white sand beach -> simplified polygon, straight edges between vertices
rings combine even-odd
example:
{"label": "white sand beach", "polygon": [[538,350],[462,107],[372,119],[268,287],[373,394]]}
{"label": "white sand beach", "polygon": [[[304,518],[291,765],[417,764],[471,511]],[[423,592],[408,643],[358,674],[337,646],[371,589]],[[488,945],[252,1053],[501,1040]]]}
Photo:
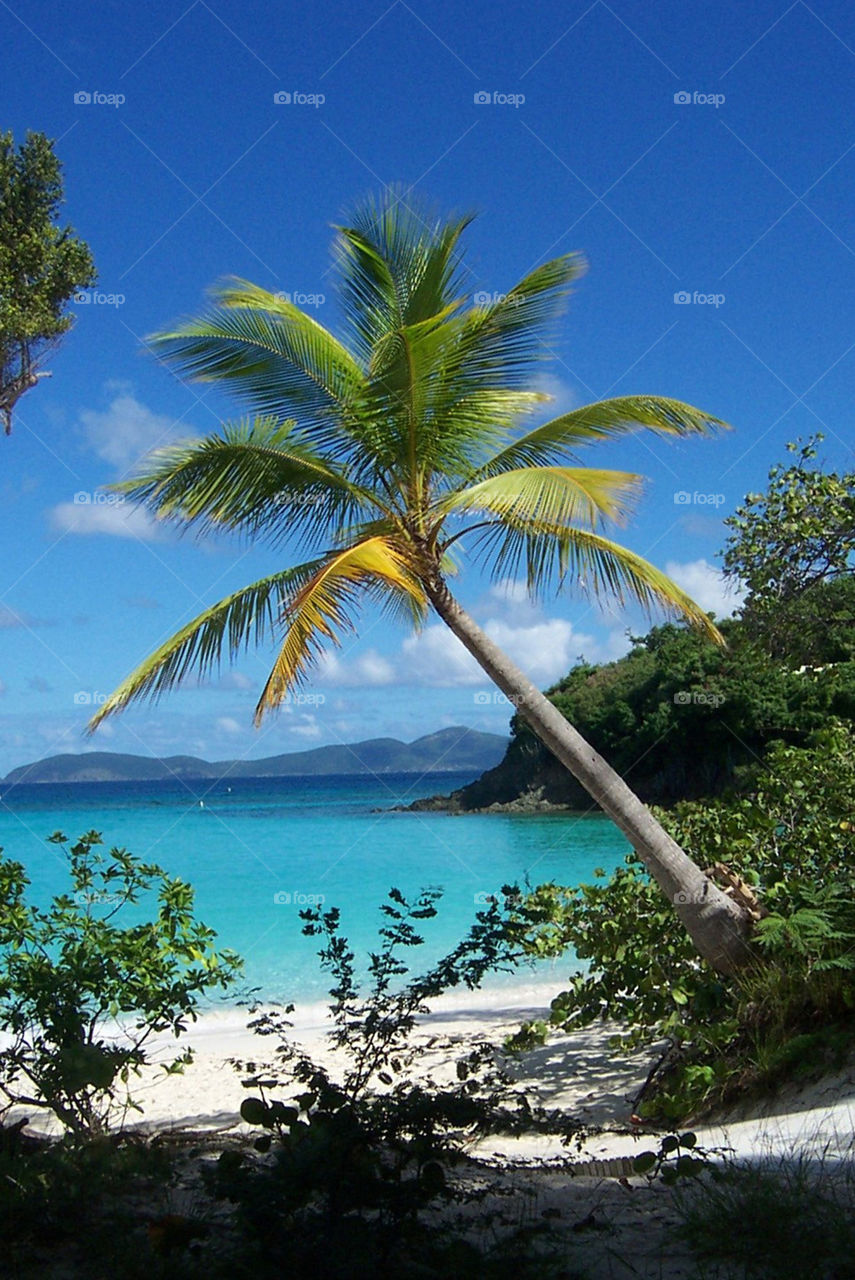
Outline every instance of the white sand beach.
{"label": "white sand beach", "polygon": [[[660,1183],[626,1175],[626,1161],[644,1150],[656,1149],[661,1129],[633,1120],[634,1102],[654,1059],[652,1051],[623,1055],[609,1044],[616,1028],[601,1025],[571,1034],[552,1036],[546,1045],[504,1062],[517,1088],[524,1090],[531,1103],[560,1109],[584,1126],[585,1136],[565,1144],[557,1135],[492,1135],[473,1142],[467,1152],[475,1161],[466,1177],[489,1188],[487,1202],[501,1215],[512,1205],[512,1221],[535,1223],[546,1218],[570,1241],[572,1256],[605,1280],[628,1280],[641,1275],[666,1280],[686,1280],[697,1275],[690,1253],[675,1234],[679,1219],[671,1191]],[[272,1057],[276,1040],[257,1036],[247,1028],[248,1010],[240,1008],[205,1014],[177,1044],[194,1047],[194,1061],[179,1075],[166,1076],[156,1065],[146,1070],[133,1092],[145,1111],[128,1115],[128,1126],[146,1132],[227,1141],[257,1133],[241,1121],[238,1108],[246,1092],[231,1059],[251,1061],[259,1072]],[[693,1126],[700,1147],[717,1160],[734,1159],[775,1163],[805,1156],[832,1165],[851,1152],[855,1127],[855,1069],[756,1104],[746,1104],[718,1123]],[[462,992],[444,996],[418,1026],[419,1062],[439,1080],[475,1042],[487,1041],[500,1052],[503,1039],[527,1019],[544,1015],[558,987],[521,984],[500,992]],[[336,1058],[326,1038],[329,1022],[325,1005],[304,1005],[291,1014],[291,1042],[309,1051],[314,1059],[330,1066]],[[163,1062],[175,1054],[176,1042],[163,1039],[153,1047],[153,1057]],[[50,1131],[52,1124],[30,1110],[33,1130]]]}
{"label": "white sand beach", "polygon": [[[192,1045],[195,1061],[180,1075],[166,1076],[155,1068],[146,1072],[134,1094],[143,1106],[146,1126],[227,1127],[240,1125],[239,1106],[245,1094],[239,1073],[228,1063],[231,1058],[251,1060],[260,1066],[271,1057],[276,1042],[248,1031],[246,1009],[203,1015],[179,1042],[160,1040],[151,1055],[164,1060],[178,1045]],[[600,1026],[570,1035],[556,1035],[544,1046],[504,1063],[518,1088],[526,1091],[531,1101],[569,1111],[586,1125],[629,1128],[633,1101],[649,1069],[649,1055],[622,1056],[608,1045],[615,1028]],[[421,1019],[415,1040],[423,1049],[422,1062],[441,1078],[474,1043],[487,1042],[500,1052],[503,1041],[527,1019],[543,1017],[559,987],[521,984],[500,992],[456,992],[435,1001],[429,1015]],[[288,1019],[294,1024],[288,1038],[325,1065],[336,1058],[326,1039],[330,1024],[325,1004],[299,1005]],[[556,1155],[565,1151],[555,1139]]]}
{"label": "white sand beach", "polygon": [[[633,1117],[636,1099],[656,1055],[651,1050],[622,1053],[610,1043],[619,1029],[604,1023],[568,1034],[553,1034],[545,1045],[502,1060],[517,1089],[525,1092],[531,1103],[562,1110],[592,1133],[570,1149],[556,1136],[492,1137],[476,1144],[470,1153],[481,1158],[546,1163],[571,1159],[573,1163],[632,1155],[651,1146],[661,1127],[638,1123]],[[152,1059],[165,1062],[177,1047],[193,1046],[194,1060],[181,1074],[167,1076],[156,1066],[147,1069],[132,1092],[143,1108],[143,1117],[128,1120],[149,1130],[208,1129],[239,1132],[245,1129],[238,1112],[246,1092],[231,1059],[253,1062],[260,1071],[272,1058],[276,1039],[260,1037],[248,1029],[248,1010],[237,1008],[204,1014],[179,1041],[162,1039],[152,1048]],[[692,1125],[703,1147],[741,1157],[786,1155],[796,1150],[845,1156],[855,1143],[855,1067],[803,1086],[792,1086],[775,1098],[740,1105],[717,1122]],[[419,1023],[416,1040],[423,1050],[419,1060],[440,1080],[475,1043],[488,1042],[501,1055],[502,1042],[526,1020],[544,1016],[558,986],[522,983],[498,992],[459,992],[445,995]],[[337,1057],[328,1042],[329,1018],[325,1004],[296,1006],[288,1038],[327,1066]]]}
{"label": "white sand beach", "polygon": [[[615,1163],[658,1146],[658,1128],[633,1121],[633,1105],[654,1059],[650,1051],[625,1055],[611,1047],[614,1026],[602,1025],[550,1038],[547,1044],[506,1062],[510,1074],[532,1103],[563,1110],[587,1129],[587,1135],[566,1145],[557,1135],[492,1135],[472,1143],[468,1154],[491,1171],[483,1176],[492,1188],[487,1202],[501,1215],[513,1204],[512,1219],[534,1223],[547,1219],[571,1242],[572,1255],[590,1274],[612,1280],[654,1275],[659,1280],[685,1280],[698,1274],[687,1245],[680,1242],[674,1196],[663,1184],[619,1176]],[[699,1146],[717,1159],[757,1160],[771,1165],[805,1156],[832,1163],[851,1152],[855,1127],[855,1071],[849,1071],[754,1106],[745,1105],[724,1123],[694,1126]],[[246,1129],[237,1113],[244,1092],[228,1058],[249,1058],[260,1064],[270,1043],[247,1032],[245,1014],[235,1012],[202,1018],[190,1035],[197,1057],[182,1076],[147,1081],[139,1095],[145,1106],[145,1125],[159,1130],[212,1127],[236,1134]],[[520,985],[503,993],[460,992],[438,1000],[417,1031],[424,1052],[420,1060],[438,1078],[477,1040],[497,1046],[526,1019],[544,1015],[558,988]],[[308,1006],[293,1013],[292,1039],[327,1064],[333,1056],[325,1038],[328,1025],[324,1006]]]}

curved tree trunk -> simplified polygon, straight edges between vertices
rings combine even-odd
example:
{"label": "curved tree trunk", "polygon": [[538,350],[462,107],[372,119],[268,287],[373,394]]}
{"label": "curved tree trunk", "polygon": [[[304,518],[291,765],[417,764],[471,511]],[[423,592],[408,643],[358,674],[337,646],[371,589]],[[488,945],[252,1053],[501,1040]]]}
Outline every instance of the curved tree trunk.
{"label": "curved tree trunk", "polygon": [[747,961],[752,953],[747,941],[752,923],[746,911],[718,888],[671,838],[625,782],[473,620],[440,581],[428,587],[429,597],[438,614],[523,717],[548,749],[564,764],[630,841],[637,854],[672,904],[701,956],[719,972],[731,975]]}

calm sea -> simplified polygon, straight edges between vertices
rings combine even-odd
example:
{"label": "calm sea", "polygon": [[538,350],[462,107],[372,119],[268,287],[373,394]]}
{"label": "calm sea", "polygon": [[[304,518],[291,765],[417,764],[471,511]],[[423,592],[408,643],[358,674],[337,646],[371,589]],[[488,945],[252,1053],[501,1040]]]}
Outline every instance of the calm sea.
{"label": "calm sea", "polygon": [[[68,888],[61,850],[45,841],[57,829],[72,838],[92,829],[102,832],[106,846],[122,846],[194,885],[198,916],[218,932],[220,944],[238,950],[246,959],[246,982],[271,999],[316,1000],[327,988],[315,957],[316,942],[302,935],[298,910],[312,900],[341,908],[344,931],[359,951],[370,945],[381,918],[377,908],[392,885],[408,895],[430,885],[443,890],[437,918],[425,926],[424,958],[431,959],[459,940],[475,917],[478,896],[498,891],[503,883],[556,881],[570,886],[590,879],[595,867],[612,868],[623,856],[627,843],[605,817],[417,814],[388,812],[391,806],[463,785],[472,775],[438,774],[416,780],[411,776],[303,778],[184,784],[173,782],[18,786],[7,789],[0,802],[0,843],[8,856],[25,864],[36,902]],[[554,971],[562,976],[575,966],[568,957]]]}

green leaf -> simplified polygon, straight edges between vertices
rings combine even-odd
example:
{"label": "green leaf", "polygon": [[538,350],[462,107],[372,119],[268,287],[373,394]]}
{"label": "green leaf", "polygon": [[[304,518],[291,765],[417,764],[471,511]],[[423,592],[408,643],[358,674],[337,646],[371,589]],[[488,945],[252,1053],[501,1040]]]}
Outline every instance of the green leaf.
{"label": "green leaf", "polygon": [[253,1097],[243,1099],[240,1109],[240,1114],[245,1123],[255,1126],[268,1124],[270,1109],[261,1099]]}

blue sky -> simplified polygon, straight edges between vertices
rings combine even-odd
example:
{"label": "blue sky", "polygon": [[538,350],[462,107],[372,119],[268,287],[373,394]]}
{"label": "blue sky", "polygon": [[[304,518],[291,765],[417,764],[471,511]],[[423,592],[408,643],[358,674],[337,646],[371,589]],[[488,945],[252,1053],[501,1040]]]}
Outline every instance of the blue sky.
{"label": "blue sky", "polygon": [[[715,569],[725,516],[783,454],[785,441],[823,429],[827,464],[851,467],[855,168],[855,10],[843,3],[581,3],[533,5],[436,0],[285,6],[227,0],[75,5],[2,3],[0,37],[6,54],[1,121],[20,139],[29,128],[57,138],[67,189],[67,217],[93,249],[99,272],[97,296],[74,308],[76,323],[51,365],[54,376],[20,402],[12,438],[4,441],[0,538],[0,771],[53,752],[103,748],[156,754],[259,755],[384,734],[409,738],[453,722],[504,732],[509,711],[437,626],[415,640],[366,614],[362,636],[317,674],[314,703],[288,707],[256,734],[250,712],[270,654],[250,655],[220,680],[126,714],[89,742],[81,734],[91,707],[158,643],[207,604],[278,565],[270,552],[226,542],[203,546],[154,535],[142,513],[106,503],[98,488],[124,473],[147,448],[171,436],[209,431],[236,408],[210,391],[184,385],[144,351],[144,335],[199,306],[207,285],[229,273],[307,298],[324,324],[338,324],[328,271],[331,225],[354,200],[393,181],[415,186],[444,208],[481,211],[467,238],[472,291],[505,292],[538,261],[570,249],[582,250],[591,264],[573,298],[542,383],[561,408],[618,393],[657,392],[689,400],[734,424],[728,436],[674,446],[641,438],[590,453],[591,462],[643,471],[650,484],[625,541],[669,570],[707,606],[727,610]],[[580,653],[594,659],[617,655],[638,618],[603,614],[570,597],[531,609],[514,583],[498,590],[469,569],[458,584],[462,599],[542,684],[561,675]]]}

